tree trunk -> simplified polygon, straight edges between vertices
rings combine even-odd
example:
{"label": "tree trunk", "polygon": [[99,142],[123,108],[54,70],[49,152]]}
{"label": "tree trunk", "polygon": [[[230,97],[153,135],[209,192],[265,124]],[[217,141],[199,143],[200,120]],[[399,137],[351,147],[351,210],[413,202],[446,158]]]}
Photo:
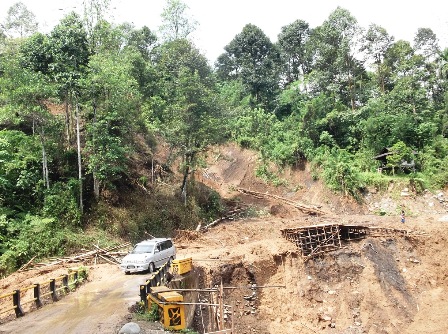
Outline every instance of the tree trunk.
{"label": "tree trunk", "polygon": [[48,165],[47,158],[44,141],[44,133],[43,128],[41,128],[40,135],[42,150],[42,166],[43,178],[47,191],[50,187],[49,182],[49,178]]}
{"label": "tree trunk", "polygon": [[183,179],[181,189],[181,195],[184,202],[184,205],[186,205],[187,201],[187,195],[186,190],[187,186],[187,182],[189,171],[190,168],[189,163],[187,163],[184,172]]}
{"label": "tree trunk", "polygon": [[81,215],[83,214],[83,192],[82,171],[82,166],[81,151],[80,134],[79,113],[79,107],[77,101],[76,102],[75,116],[76,118],[76,128],[77,142],[78,164],[79,189],[79,207]]}
{"label": "tree trunk", "polygon": [[93,175],[94,191],[94,195],[96,200],[100,199],[99,198],[100,192],[100,183],[96,176],[96,174],[94,171]]}
{"label": "tree trunk", "polygon": [[69,95],[67,91],[66,93],[65,100],[65,113],[66,137],[68,145],[70,146],[71,141],[70,130],[70,120],[69,103],[68,99]]}
{"label": "tree trunk", "polygon": [[[99,199],[100,191],[100,183],[98,179],[95,171],[93,171],[92,176],[93,174],[94,192],[94,196],[97,201]],[[97,118],[96,117],[96,100],[93,107],[93,115],[94,113],[93,121],[93,125],[95,126]],[[93,133],[92,137],[92,141],[94,144],[95,146],[95,133]]]}
{"label": "tree trunk", "polygon": [[49,190],[50,189],[49,180],[48,164],[47,159],[46,151],[44,146],[42,142],[42,146],[43,164],[43,176],[44,180],[47,190]]}
{"label": "tree trunk", "polygon": [[194,158],[194,153],[189,153],[185,154],[185,166],[182,184],[181,189],[181,195],[185,205],[186,205],[187,201],[187,182],[190,171],[191,164]]}

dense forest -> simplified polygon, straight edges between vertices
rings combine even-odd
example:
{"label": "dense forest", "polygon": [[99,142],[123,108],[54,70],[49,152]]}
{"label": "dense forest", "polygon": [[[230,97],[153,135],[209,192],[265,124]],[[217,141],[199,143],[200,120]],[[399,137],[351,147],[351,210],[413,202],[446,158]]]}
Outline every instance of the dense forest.
{"label": "dense forest", "polygon": [[[39,32],[35,16],[20,2],[10,8],[0,30],[0,276],[10,272],[33,258],[61,254],[82,243],[89,235],[82,233],[92,221],[89,217],[106,195],[118,190],[122,184],[135,184],[141,188],[150,187],[147,177],[130,172],[131,164],[144,145],[151,151],[162,140],[170,149],[172,157],[181,161],[178,167],[181,179],[172,209],[149,214],[132,225],[131,239],[142,230],[158,230],[179,210],[191,220],[208,218],[222,209],[213,195],[200,202],[189,188],[192,173],[203,161],[200,156],[212,145],[232,141],[260,152],[260,166],[256,173],[269,182],[279,182],[269,165],[275,164],[280,168],[304,161],[312,164],[315,178],[322,179],[330,189],[361,201],[363,188],[370,185],[381,187],[391,178],[409,178],[418,190],[443,187],[448,184],[448,49],[441,50],[436,36],[430,28],[419,28],[413,41],[395,40],[382,26],[361,27],[349,11],[338,6],[320,26],[312,27],[302,19],[284,25],[273,43],[259,27],[249,23],[224,47],[225,51],[212,66],[190,38],[196,24],[187,14],[188,7],[179,0],[167,0],[162,16],[162,25],[158,31],[152,31],[147,27],[137,28],[127,22],[118,24],[106,21],[109,0],[84,1],[84,14],[69,13],[47,35]],[[373,157],[390,151],[382,165]],[[114,231],[120,238],[129,235],[129,231]],[[180,218],[177,227],[187,227]],[[96,221],[100,229],[106,223]]]}

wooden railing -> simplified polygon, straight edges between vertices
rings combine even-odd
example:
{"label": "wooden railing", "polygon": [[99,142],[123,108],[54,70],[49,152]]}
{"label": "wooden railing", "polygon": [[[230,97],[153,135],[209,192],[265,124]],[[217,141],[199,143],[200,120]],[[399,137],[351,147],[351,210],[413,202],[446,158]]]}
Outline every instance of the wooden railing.
{"label": "wooden railing", "polygon": [[[34,303],[37,308],[41,307],[44,303],[44,298],[50,296],[53,301],[57,301],[61,291],[65,293],[69,292],[71,287],[75,287],[82,281],[81,276],[86,277],[87,273],[85,268],[79,268],[72,270],[67,274],[59,276],[37,284],[33,284],[27,287],[20,289],[18,289],[0,296],[0,300],[1,304],[8,304],[8,301],[1,301],[4,299],[11,298],[13,306],[4,308],[0,307],[0,315],[14,310],[16,317],[22,317],[25,313],[23,310],[22,306],[29,303]],[[33,290],[32,296],[28,292],[29,290]]]}

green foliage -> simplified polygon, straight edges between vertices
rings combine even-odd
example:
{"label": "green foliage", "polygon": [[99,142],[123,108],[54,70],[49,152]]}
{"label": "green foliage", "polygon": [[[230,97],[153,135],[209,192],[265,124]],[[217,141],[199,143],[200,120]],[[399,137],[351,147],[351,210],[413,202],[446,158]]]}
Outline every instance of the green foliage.
{"label": "green foliage", "polygon": [[65,183],[59,182],[52,185],[50,189],[46,191],[42,210],[42,214],[47,217],[54,217],[58,219],[58,223],[62,227],[70,227],[80,226],[80,214],[77,201],[78,196],[79,184],[77,179],[73,179]]}
{"label": "green foliage", "polygon": [[209,188],[201,183],[196,183],[190,182],[188,186],[187,192],[190,193],[195,203],[190,203],[190,205],[197,205],[199,209],[197,213],[200,219],[206,221],[213,220],[222,215],[225,210],[223,202],[221,197],[219,193]]}
{"label": "green foliage", "polygon": [[445,187],[448,183],[448,138],[438,137],[434,142],[432,146],[427,146],[416,156],[417,164],[422,172],[428,186],[439,188]]}
{"label": "green foliage", "polygon": [[66,229],[57,228],[56,220],[51,218],[45,218],[29,215],[12,218],[3,218],[2,225],[4,226],[3,231],[6,241],[5,245],[7,250],[0,256],[0,273],[8,273],[18,268],[29,260],[34,256],[41,258],[52,255],[60,256],[64,254],[64,250],[70,245],[70,238],[74,232]]}
{"label": "green foliage", "polygon": [[381,191],[383,192],[387,190],[390,183],[394,181],[394,177],[387,175],[379,173],[375,171],[376,172],[361,172],[360,174],[360,178],[362,181],[366,186],[375,188],[377,191]]}
{"label": "green foliage", "polygon": [[395,173],[395,168],[399,167],[400,163],[404,161],[409,161],[413,160],[413,156],[412,149],[408,147],[407,147],[405,143],[401,141],[399,141],[393,145],[390,150],[391,154],[387,156],[387,166],[392,168],[393,173]]}
{"label": "green foliage", "polygon": [[156,303],[152,303],[149,311],[148,318],[149,321],[156,321],[160,320],[159,308],[157,304]]}
{"label": "green foliage", "polygon": [[361,200],[361,191],[365,186],[358,170],[353,163],[353,156],[345,150],[335,148],[330,150],[328,147],[322,146],[316,152],[316,156],[313,162],[314,166],[322,168],[322,175],[325,182],[328,187],[333,190],[342,192],[343,194],[352,196],[359,201]]}
{"label": "green foliage", "polygon": [[159,306],[155,303],[151,303],[148,311],[146,308],[144,302],[139,301],[141,302],[136,303],[136,308],[135,306],[136,313],[136,317],[138,320],[142,320],[146,321],[155,322],[160,320]]}
{"label": "green foliage", "polygon": [[68,91],[73,89],[78,85],[77,81],[82,77],[83,67],[87,65],[89,54],[87,38],[87,33],[83,25],[81,18],[76,13],[72,12],[63,18],[59,24],[55,26],[50,35],[50,42],[53,60],[50,66],[50,70],[53,78],[58,84],[62,95],[66,95]]}
{"label": "green foliage", "polygon": [[0,204],[11,209],[26,210],[32,210],[40,201],[42,193],[41,174],[41,155],[38,141],[36,137],[26,135],[20,131],[1,130],[0,133]]}
{"label": "green foliage", "polygon": [[268,164],[264,163],[260,165],[259,165],[256,170],[256,176],[262,179],[267,183],[271,183],[275,186],[286,185],[287,181],[283,179],[280,179],[277,173],[271,171],[269,168]]}
{"label": "green foliage", "polygon": [[241,33],[237,34],[231,42],[224,48],[226,52],[219,57],[217,61],[217,73],[221,80],[240,80],[245,89],[245,95],[251,95],[251,106],[264,108],[268,110],[272,110],[274,98],[277,92],[277,84],[279,80],[279,67],[280,55],[278,49],[269,39],[260,28],[252,24],[247,24],[243,29]]}

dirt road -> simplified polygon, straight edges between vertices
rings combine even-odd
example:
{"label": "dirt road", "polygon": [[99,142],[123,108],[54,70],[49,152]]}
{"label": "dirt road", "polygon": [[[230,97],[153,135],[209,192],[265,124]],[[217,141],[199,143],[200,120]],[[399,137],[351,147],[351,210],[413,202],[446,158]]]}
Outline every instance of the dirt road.
{"label": "dirt road", "polygon": [[89,278],[90,282],[86,283],[76,291],[64,297],[59,301],[32,312],[22,317],[0,326],[0,333],[33,333],[37,334],[42,333],[62,334],[71,333],[95,334],[100,333],[116,333],[128,313],[128,307],[139,301],[139,285],[145,281],[148,275],[125,275],[116,267],[107,264],[98,266],[92,269],[93,275]]}

